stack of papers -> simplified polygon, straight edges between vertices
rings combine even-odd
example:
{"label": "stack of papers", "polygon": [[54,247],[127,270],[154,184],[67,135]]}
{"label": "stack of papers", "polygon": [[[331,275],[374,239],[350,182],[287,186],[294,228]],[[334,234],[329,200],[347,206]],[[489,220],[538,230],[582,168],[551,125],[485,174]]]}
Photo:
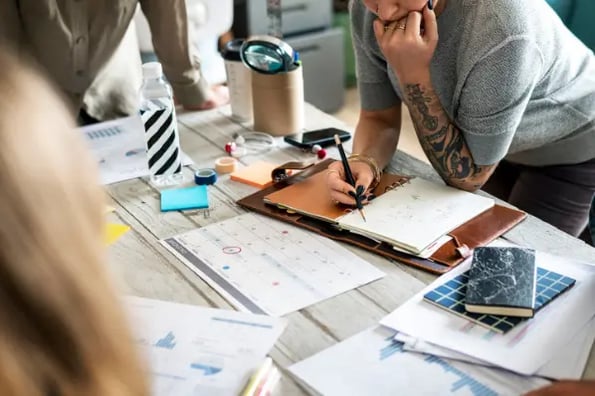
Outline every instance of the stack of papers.
{"label": "stack of papers", "polygon": [[[290,372],[301,382],[318,393],[329,395],[365,394],[386,395],[405,393],[409,395],[442,394],[479,394],[483,395],[520,394],[545,386],[553,379],[580,379],[585,367],[595,335],[595,267],[536,251],[536,265],[575,279],[577,284],[538,312],[534,318],[525,320],[504,334],[486,328],[467,319],[422,300],[425,294],[468,270],[470,266],[469,260],[438,279],[382,320],[381,326],[361,333],[290,367]],[[501,241],[492,245],[505,245]]]}
{"label": "stack of papers", "polygon": [[[534,318],[522,322],[505,334],[500,334],[459,316],[453,315],[438,307],[423,301],[424,294],[467,270],[470,263],[465,263],[441,277],[381,321],[382,324],[403,334],[476,359],[486,364],[503,368],[525,375],[541,375],[540,369],[562,352],[571,342],[591,321],[595,315],[595,267],[546,254],[542,252],[536,252],[536,264],[540,267],[576,279],[575,286],[542,309]],[[585,348],[590,349],[591,341]]]}
{"label": "stack of papers", "polygon": [[135,341],[145,358],[149,362],[153,395],[231,395],[240,394],[252,374],[261,364],[263,360],[285,328],[287,322],[283,319],[219,309],[214,309],[127,296],[126,301],[133,326]]}
{"label": "stack of papers", "polygon": [[501,395],[518,395],[546,385],[550,382],[539,378],[527,378],[506,371],[405,351],[403,343],[394,340],[396,332],[384,327],[378,327],[363,332],[290,367],[289,370],[302,384],[320,394],[327,396],[366,395],[384,396],[403,395],[443,395],[447,394],[492,396]]}

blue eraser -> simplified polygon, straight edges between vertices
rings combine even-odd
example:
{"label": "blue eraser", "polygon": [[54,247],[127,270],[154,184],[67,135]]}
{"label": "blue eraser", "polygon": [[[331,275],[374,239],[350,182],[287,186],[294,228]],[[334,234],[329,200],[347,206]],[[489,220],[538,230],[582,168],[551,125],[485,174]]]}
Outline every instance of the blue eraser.
{"label": "blue eraser", "polygon": [[208,208],[209,204],[208,205],[207,185],[198,185],[192,187],[184,188],[170,189],[161,191],[161,212],[178,210],[201,209]]}

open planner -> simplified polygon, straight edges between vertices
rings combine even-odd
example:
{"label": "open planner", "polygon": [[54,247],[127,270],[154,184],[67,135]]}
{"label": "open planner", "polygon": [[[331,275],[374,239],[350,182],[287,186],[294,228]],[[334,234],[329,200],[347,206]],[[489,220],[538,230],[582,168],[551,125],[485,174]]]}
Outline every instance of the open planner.
{"label": "open planner", "polygon": [[443,237],[456,228],[495,205],[493,199],[484,197],[443,185],[416,178],[392,185],[385,193],[379,196],[365,207],[366,221],[355,211],[332,203],[326,183],[326,172],[321,172],[307,179],[264,197],[266,203],[289,209],[308,216],[312,216],[332,223],[338,227],[376,240],[383,241],[404,252],[423,257],[425,252],[432,249],[441,240],[446,241]]}
{"label": "open planner", "polygon": [[326,169],[333,160],[325,160],[238,201],[239,204],[250,209],[308,229],[336,240],[341,240],[394,259],[435,273],[443,273],[467,258],[473,248],[485,245],[511,228],[525,218],[526,214],[518,210],[498,205],[492,199],[421,179],[385,173],[374,192],[377,198],[365,206],[366,222],[352,208],[332,203],[326,182]]}

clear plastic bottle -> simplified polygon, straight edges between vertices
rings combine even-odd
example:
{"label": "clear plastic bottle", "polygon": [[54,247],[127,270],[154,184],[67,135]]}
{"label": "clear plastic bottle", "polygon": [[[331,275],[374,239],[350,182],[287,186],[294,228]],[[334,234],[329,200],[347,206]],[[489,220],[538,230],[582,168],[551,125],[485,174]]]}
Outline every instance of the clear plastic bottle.
{"label": "clear plastic bottle", "polygon": [[181,154],[176,116],[171,87],[163,78],[162,65],[158,62],[143,63],[143,82],[140,93],[141,97],[141,105],[140,114],[144,125],[150,175],[152,183],[158,186],[176,185],[183,181]]}

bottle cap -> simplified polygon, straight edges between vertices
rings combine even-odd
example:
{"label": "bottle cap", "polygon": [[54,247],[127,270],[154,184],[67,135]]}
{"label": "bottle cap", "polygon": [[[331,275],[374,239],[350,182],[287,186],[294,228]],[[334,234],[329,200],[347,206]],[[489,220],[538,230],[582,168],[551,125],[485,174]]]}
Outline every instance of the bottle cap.
{"label": "bottle cap", "polygon": [[162,77],[163,74],[162,67],[161,63],[157,62],[147,62],[142,65],[143,74],[143,78],[148,79],[154,79]]}

